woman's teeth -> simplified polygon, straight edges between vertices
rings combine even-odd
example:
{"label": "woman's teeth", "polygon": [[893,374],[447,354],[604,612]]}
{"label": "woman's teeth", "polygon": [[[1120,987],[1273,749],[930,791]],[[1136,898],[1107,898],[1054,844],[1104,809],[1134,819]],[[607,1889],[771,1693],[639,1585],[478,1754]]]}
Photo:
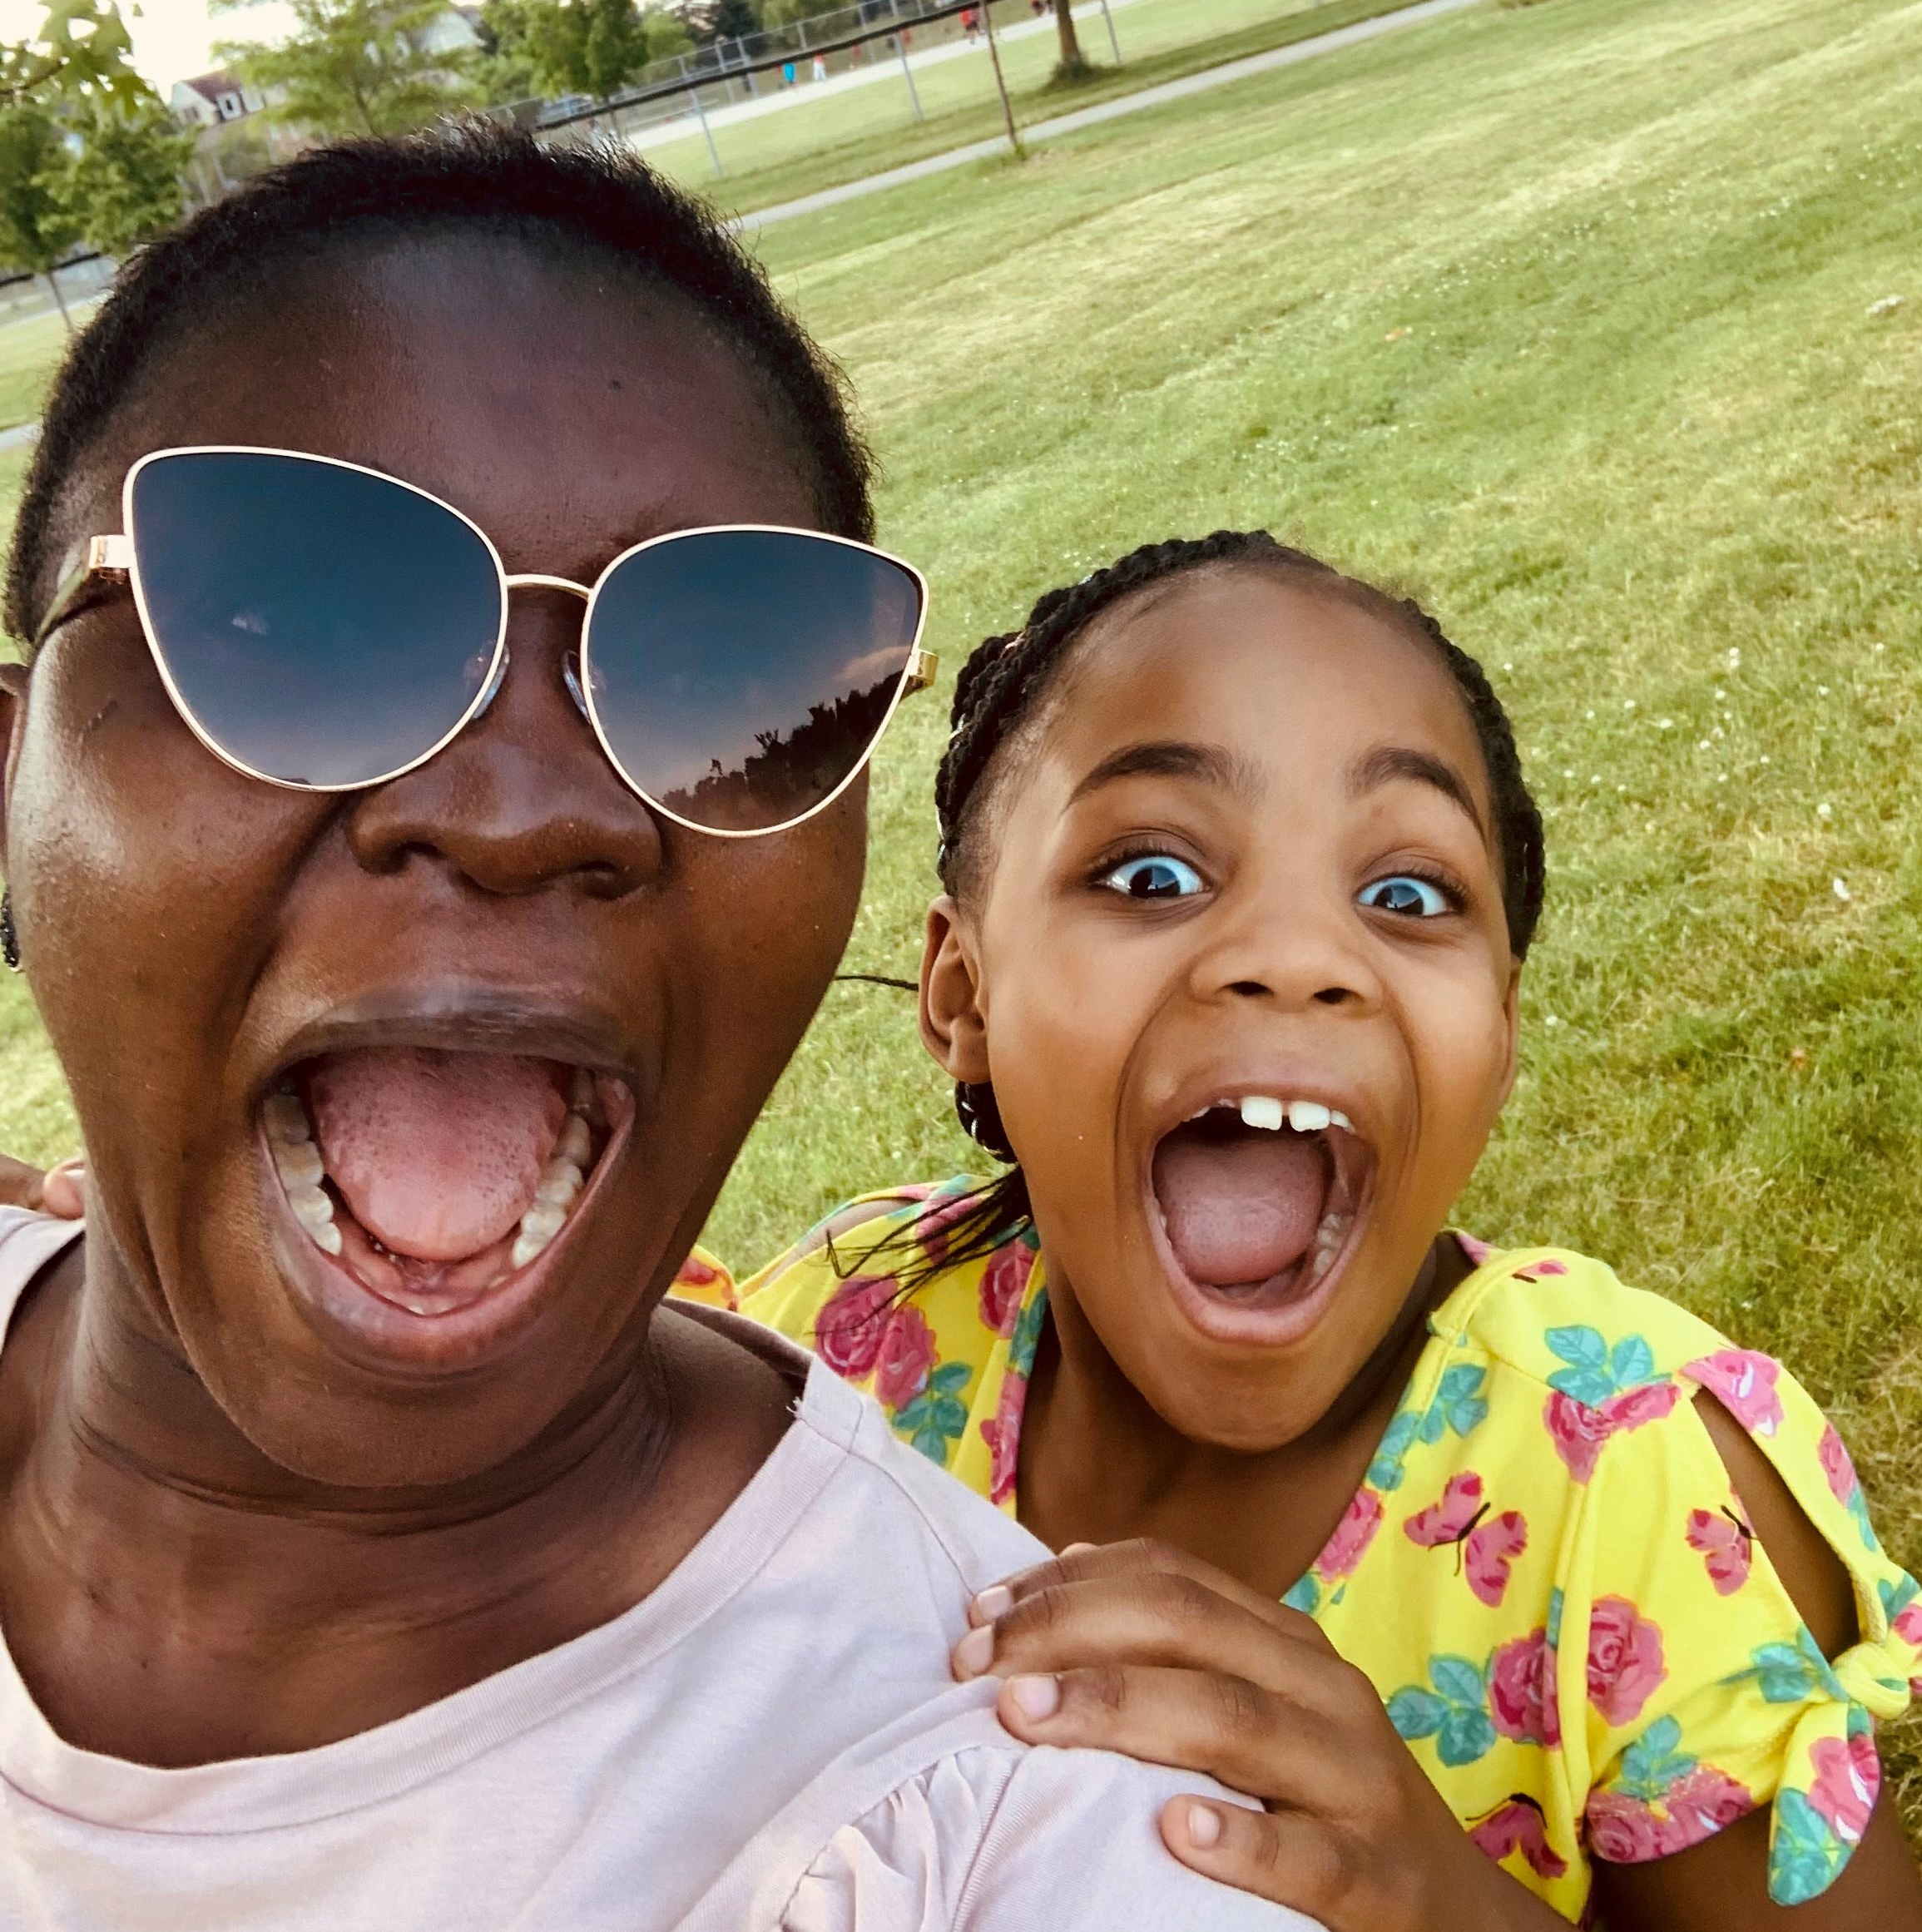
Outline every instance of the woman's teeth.
{"label": "woman's teeth", "polygon": [[1252,1094],[1229,1105],[1236,1105],[1245,1126],[1266,1131],[1280,1131],[1285,1124],[1297,1132],[1317,1132],[1333,1126],[1353,1132],[1353,1122],[1342,1112],[1316,1101],[1300,1099],[1285,1102],[1276,1097]]}
{"label": "woman's teeth", "polygon": [[[594,1082],[584,1070],[575,1070],[567,1113],[536,1187],[534,1201],[518,1223],[510,1266],[518,1271],[539,1256],[559,1233],[585,1183],[585,1171],[592,1161],[592,1133],[587,1116],[595,1103]],[[334,1258],[343,1253],[343,1235],[335,1222],[335,1203],[323,1185],[327,1172],[305,1107],[297,1094],[285,1091],[269,1095],[262,1112],[271,1157],[293,1213],[318,1247]]]}

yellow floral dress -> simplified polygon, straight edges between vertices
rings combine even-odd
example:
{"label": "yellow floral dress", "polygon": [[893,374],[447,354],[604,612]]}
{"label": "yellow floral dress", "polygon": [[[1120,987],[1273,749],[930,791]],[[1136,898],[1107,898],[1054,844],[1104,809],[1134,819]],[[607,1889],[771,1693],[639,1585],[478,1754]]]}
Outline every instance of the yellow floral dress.
{"label": "yellow floral dress", "polygon": [[[1458,1236],[1474,1268],[1430,1319],[1430,1336],[1360,1489],[1312,1567],[1286,1594],[1377,1687],[1392,1721],[1477,1845],[1572,1922],[1587,1908],[1593,1859],[1637,1863],[1691,1846],[1761,1805],[1771,1806],[1769,1890],[1784,1905],[1808,1900],[1829,1887],[1862,1835],[1880,1784],[1873,1725],[1902,1712],[1922,1669],[1922,1595],[1877,1543],[1846,1449],[1807,1394],[1770,1357],[1740,1350],[1678,1306],[1622,1285],[1602,1263],[1551,1247],[1495,1252]],[[880,1402],[900,1436],[1006,1510],[1016,1507],[1023,1399],[1048,1315],[1044,1265],[1029,1234],[962,1266],[941,1267],[944,1241],[976,1184],[965,1178],[872,1197],[901,1204],[822,1251],[803,1242],[746,1282],[689,1286],[804,1344]],[[1691,1398],[1707,1390],[1745,1427],[1853,1578],[1861,1639],[1832,1662],[1823,1657],[1759,1543]],[[907,1293],[894,1276],[924,1255],[939,1271]]]}

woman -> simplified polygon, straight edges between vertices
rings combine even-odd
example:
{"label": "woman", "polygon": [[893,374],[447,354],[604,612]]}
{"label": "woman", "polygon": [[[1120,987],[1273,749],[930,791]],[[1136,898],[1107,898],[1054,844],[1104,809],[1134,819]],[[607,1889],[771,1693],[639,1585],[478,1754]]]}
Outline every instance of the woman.
{"label": "woman", "polygon": [[1193,1781],[1101,1755],[1026,1751],[993,1722],[991,1692],[947,1682],[971,1594],[1040,1548],[893,1443],[873,1412],[777,1342],[655,1308],[835,967],[861,884],[862,762],[917,667],[913,573],[867,549],[866,463],[820,359],[722,234],[640,168],[485,133],[316,153],[199,216],[139,260],[77,346],[51,400],[11,556],[7,621],[35,656],[0,669],[7,927],[72,1088],[89,1151],[87,1230],[0,1210],[0,1916],[54,1926],[1301,1926],[1168,1858],[1154,1821]]}

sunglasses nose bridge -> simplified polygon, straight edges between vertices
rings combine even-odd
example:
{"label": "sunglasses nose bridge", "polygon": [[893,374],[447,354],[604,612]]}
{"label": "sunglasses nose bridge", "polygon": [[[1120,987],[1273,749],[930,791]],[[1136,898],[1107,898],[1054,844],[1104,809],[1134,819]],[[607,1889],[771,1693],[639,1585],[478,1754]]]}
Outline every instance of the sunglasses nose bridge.
{"label": "sunglasses nose bridge", "polygon": [[[575,581],[545,573],[526,572],[503,576],[508,591],[528,588],[557,590],[578,597],[585,604],[592,602],[592,590]],[[567,652],[563,661],[563,682],[572,701],[584,720],[591,717],[581,682],[578,647]],[[478,718],[485,715],[498,694],[508,669],[508,654],[504,647],[501,651],[485,694],[474,716]]]}

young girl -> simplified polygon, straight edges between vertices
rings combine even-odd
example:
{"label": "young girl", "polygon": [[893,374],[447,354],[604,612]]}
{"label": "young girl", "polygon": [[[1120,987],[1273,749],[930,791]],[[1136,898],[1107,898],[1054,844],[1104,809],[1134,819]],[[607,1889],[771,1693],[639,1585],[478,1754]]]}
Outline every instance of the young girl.
{"label": "young girl", "polygon": [[[1021,632],[984,642],[962,674],[938,789],[944,894],[931,907],[920,982],[923,1038],[956,1082],[960,1118],[1008,1172],[868,1196],[743,1286],[739,1304],[875,1395],[901,1435],[1060,1548],[1154,1536],[1187,1553],[1081,1552],[982,1598],[957,1669],[1009,1675],[1003,1718],[1034,1740],[1105,1742],[1205,1764],[1271,1800],[1271,1816],[1194,1805],[1163,1826],[1177,1853],[1355,1932],[1438,1924],[1538,1927],[1602,1911],[1614,1927],[1741,1927],[1922,1926],[1922,1900],[1880,1777],[1873,1725],[1904,1710],[1922,1660],[1918,1588],[1879,1547],[1844,1445],[1790,1375],[1591,1259],[1544,1245],[1498,1252],[1446,1226],[1514,1078],[1518,982],[1543,899],[1542,833],[1503,711],[1479,670],[1425,615],[1258,533],[1152,546],[1040,601]],[[1200,1722],[1195,1668],[1211,1672],[1218,1723]]]}

